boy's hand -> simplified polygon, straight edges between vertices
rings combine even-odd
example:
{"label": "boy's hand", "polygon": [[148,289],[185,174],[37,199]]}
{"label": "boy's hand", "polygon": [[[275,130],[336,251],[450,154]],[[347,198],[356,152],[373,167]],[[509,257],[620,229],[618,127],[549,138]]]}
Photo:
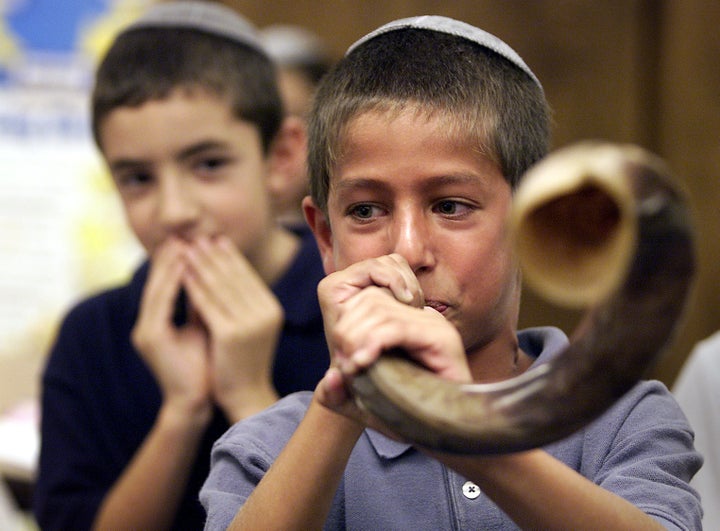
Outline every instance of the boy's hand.
{"label": "boy's hand", "polygon": [[200,317],[208,330],[208,351],[212,392],[213,398],[225,412],[231,422],[237,421],[268,406],[278,399],[272,383],[272,369],[275,351],[283,320],[283,309],[272,292],[245,258],[227,238],[222,236],[215,239],[201,238],[187,250],[188,269],[183,281],[193,307]]}
{"label": "boy's hand", "polygon": [[138,319],[132,331],[132,341],[155,377],[161,390],[165,404],[176,409],[182,416],[199,418],[207,422],[211,408],[209,366],[206,353],[207,335],[201,324],[192,318],[185,326],[178,328],[172,322],[175,305],[187,267],[184,256],[188,245],[176,239],[169,239],[153,256],[149,276],[144,289]]}
{"label": "boy's hand", "polygon": [[404,349],[408,355],[441,377],[461,381],[470,381],[471,377],[459,331],[439,313],[423,304],[423,298],[417,279],[404,259],[396,254],[357,263],[342,271],[329,275],[320,284],[319,293],[332,360],[332,367],[318,387],[316,396],[323,405],[366,424],[369,419],[348,399],[347,384],[356,373],[372,364],[383,351],[396,347]]}
{"label": "boy's hand", "polygon": [[333,330],[345,303],[366,288],[371,287],[379,287],[386,288],[393,297],[402,302],[418,307],[422,307],[424,303],[422,291],[416,277],[403,257],[397,254],[393,254],[377,258],[365,260],[354,264],[343,270],[331,274],[322,279],[318,287],[318,295],[323,317],[327,340],[332,358],[333,340],[329,333]]}

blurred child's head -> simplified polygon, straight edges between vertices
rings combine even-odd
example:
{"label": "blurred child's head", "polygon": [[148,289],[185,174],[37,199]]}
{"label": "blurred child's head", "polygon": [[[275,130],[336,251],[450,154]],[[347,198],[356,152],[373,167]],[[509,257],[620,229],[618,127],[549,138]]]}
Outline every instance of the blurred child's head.
{"label": "blurred child's head", "polygon": [[309,136],[309,168],[313,200],[320,209],[325,210],[333,167],[343,154],[343,136],[349,122],[368,111],[389,112],[390,116],[411,109],[430,117],[440,117],[447,125],[447,135],[470,142],[481,153],[496,163],[513,189],[527,168],[547,153],[549,141],[550,114],[541,84],[518,55],[503,42],[490,34],[461,22],[441,17],[417,17],[393,22],[380,28],[357,42],[321,83],[311,117]]}
{"label": "blurred child's head", "polygon": [[263,148],[267,152],[282,122],[282,105],[276,82],[274,65],[264,51],[254,27],[236,12],[222,5],[209,2],[175,1],[156,5],[118,35],[98,68],[92,99],[92,130],[96,143],[103,150],[101,127],[104,119],[114,110],[120,107],[138,107],[149,101],[163,99],[178,89],[192,91],[203,90],[226,100],[237,118],[255,125],[260,132]]}
{"label": "blurred child's head", "polygon": [[277,244],[287,236],[275,223],[271,190],[304,167],[306,155],[306,127],[284,118],[273,63],[263,50],[254,27],[234,11],[215,2],[177,1],[157,4],[117,37],[99,68],[93,98],[93,132],[121,198],[128,224],[151,257],[168,241],[178,238],[191,243],[226,235],[255,267],[276,265],[272,259],[290,247]]}
{"label": "blurred child's head", "polygon": [[266,50],[278,67],[280,91],[288,114],[305,118],[309,112],[310,105],[316,88],[320,80],[332,65],[331,55],[326,45],[317,34],[304,27],[285,24],[276,24],[265,27],[259,32]]}
{"label": "blurred child's head", "polygon": [[[331,56],[325,44],[318,35],[306,28],[300,26],[283,24],[274,24],[261,29],[260,36],[266,50],[277,66],[279,90],[284,104],[286,115],[306,123],[314,94],[320,80],[329,69],[332,62]],[[271,190],[274,209],[280,222],[289,226],[303,226],[305,222],[301,206],[302,201],[309,191],[309,182],[306,165],[304,163],[294,174],[290,175],[284,180],[276,180]]]}

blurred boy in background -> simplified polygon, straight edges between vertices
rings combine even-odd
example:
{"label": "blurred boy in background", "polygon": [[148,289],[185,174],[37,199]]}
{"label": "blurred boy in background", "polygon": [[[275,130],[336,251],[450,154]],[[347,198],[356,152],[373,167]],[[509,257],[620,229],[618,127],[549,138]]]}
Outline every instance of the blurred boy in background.
{"label": "blurred boy in background", "polygon": [[[329,69],[333,62],[328,48],[318,35],[303,27],[284,24],[278,24],[265,27],[260,32],[264,46],[278,67],[278,78],[280,92],[287,114],[306,121],[317,85],[322,77]],[[272,189],[273,207],[280,221],[289,227],[304,226],[305,222],[301,206],[302,199],[309,193],[309,182],[305,165],[297,172],[288,176],[288,180]]]}
{"label": "blurred boy in background", "polygon": [[314,388],[329,364],[316,293],[317,282],[323,274],[316,244],[308,230],[291,231],[276,223],[270,195],[271,184],[304,167],[306,151],[305,127],[298,119],[285,119],[273,65],[252,25],[232,10],[212,2],[179,1],[158,4],[119,34],[98,69],[92,100],[93,135],[115,182],[129,224],[149,256],[128,284],[82,301],[65,318],[42,378],[41,456],[33,510],[42,529],[200,529],[204,519],[197,492],[208,471],[211,444],[230,424],[258,412],[290,392]]}

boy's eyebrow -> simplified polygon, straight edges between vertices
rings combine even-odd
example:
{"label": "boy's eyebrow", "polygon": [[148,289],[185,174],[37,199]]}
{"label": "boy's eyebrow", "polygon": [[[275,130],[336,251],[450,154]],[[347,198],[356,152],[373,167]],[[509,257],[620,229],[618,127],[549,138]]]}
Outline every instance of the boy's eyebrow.
{"label": "boy's eyebrow", "polygon": [[[215,149],[219,149],[227,147],[227,143],[216,140],[207,140],[185,147],[172,157],[181,161],[185,160],[209,150]],[[121,171],[127,169],[133,169],[147,165],[149,163],[145,159],[128,157],[126,158],[119,158],[115,160],[109,161],[109,167],[112,172]]]}
{"label": "boy's eyebrow", "polygon": [[352,178],[350,179],[345,179],[339,182],[333,182],[333,188],[340,193],[346,190],[365,189],[372,189],[383,190],[389,188],[384,182],[371,178]]}
{"label": "boy's eyebrow", "polygon": [[[454,174],[443,174],[423,179],[420,184],[420,189],[425,191],[448,185],[478,185],[485,186],[487,180],[481,174],[469,173],[458,173]],[[355,178],[345,179],[339,182],[335,182],[334,186],[337,192],[341,193],[346,190],[363,189],[372,189],[381,191],[389,188],[388,183],[372,178],[361,177],[363,178]]]}
{"label": "boy's eyebrow", "polygon": [[487,182],[486,176],[478,173],[454,173],[435,176],[423,181],[422,189],[430,189],[447,185],[480,185],[485,186]]}
{"label": "boy's eyebrow", "polygon": [[179,151],[175,156],[178,160],[184,160],[202,153],[202,152],[214,149],[220,149],[225,148],[229,145],[226,142],[218,140],[206,140],[186,147]]}
{"label": "boy's eyebrow", "polygon": [[108,166],[111,174],[119,173],[125,170],[137,169],[146,165],[147,164],[143,160],[127,158],[122,158],[114,160],[108,160]]}

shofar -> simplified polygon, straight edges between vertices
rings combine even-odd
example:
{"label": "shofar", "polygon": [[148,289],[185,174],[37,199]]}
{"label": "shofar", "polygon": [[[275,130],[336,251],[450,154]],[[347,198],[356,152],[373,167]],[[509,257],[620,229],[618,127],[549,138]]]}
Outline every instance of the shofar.
{"label": "shofar", "polygon": [[566,305],[588,308],[565,350],[550,362],[536,366],[517,378],[489,384],[461,384],[441,379],[401,356],[390,352],[353,380],[352,392],[359,403],[408,440],[429,448],[456,453],[505,453],[538,447],[565,437],[599,416],[642,378],[663,351],[682,312],[694,273],[694,251],[688,206],[663,161],[636,146],[585,142],[553,152],[528,172],[516,194],[511,224],[526,282],[550,300]]}

